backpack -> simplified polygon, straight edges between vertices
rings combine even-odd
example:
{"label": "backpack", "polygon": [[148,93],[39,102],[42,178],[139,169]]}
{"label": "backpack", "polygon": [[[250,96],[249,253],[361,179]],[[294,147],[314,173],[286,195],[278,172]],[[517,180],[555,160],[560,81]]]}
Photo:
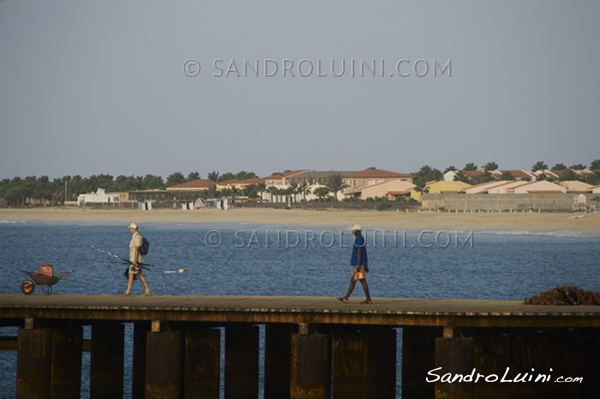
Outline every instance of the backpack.
{"label": "backpack", "polygon": [[142,237],[142,244],[140,247],[139,253],[142,255],[147,255],[149,247],[149,241],[144,237]]}

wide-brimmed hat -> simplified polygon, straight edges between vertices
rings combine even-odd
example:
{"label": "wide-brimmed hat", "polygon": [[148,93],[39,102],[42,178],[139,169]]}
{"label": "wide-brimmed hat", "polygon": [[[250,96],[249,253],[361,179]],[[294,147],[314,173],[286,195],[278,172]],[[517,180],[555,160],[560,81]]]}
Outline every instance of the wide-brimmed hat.
{"label": "wide-brimmed hat", "polygon": [[137,224],[133,223],[132,223],[127,227],[137,230],[138,228]]}
{"label": "wide-brimmed hat", "polygon": [[351,229],[353,231],[358,231],[356,230],[360,231],[362,230],[361,226],[359,224],[355,224]]}

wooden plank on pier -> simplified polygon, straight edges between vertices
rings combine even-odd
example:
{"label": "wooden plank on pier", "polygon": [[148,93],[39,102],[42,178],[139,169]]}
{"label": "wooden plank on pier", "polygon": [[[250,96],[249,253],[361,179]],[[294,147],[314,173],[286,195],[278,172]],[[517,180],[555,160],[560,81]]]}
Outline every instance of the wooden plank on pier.
{"label": "wooden plank on pier", "polygon": [[575,327],[600,328],[600,306],[559,306],[525,305],[522,301],[407,298],[375,298],[372,305],[364,305],[352,300],[346,304],[331,297],[279,297],[257,296],[164,296],[156,295],[149,297],[136,296],[126,297],[114,295],[36,295],[0,294],[0,319],[15,320],[31,317],[49,319],[143,321],[160,320],[167,321],[229,323],[294,323],[411,326],[503,327]]}

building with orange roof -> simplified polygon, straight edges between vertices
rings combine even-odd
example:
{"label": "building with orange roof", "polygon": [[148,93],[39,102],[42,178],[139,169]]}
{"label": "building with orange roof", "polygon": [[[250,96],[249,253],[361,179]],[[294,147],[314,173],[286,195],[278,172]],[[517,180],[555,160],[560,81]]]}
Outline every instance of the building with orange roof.
{"label": "building with orange roof", "polygon": [[168,191],[192,192],[196,192],[208,190],[211,185],[215,185],[216,183],[212,181],[204,179],[195,180],[168,187],[167,188]]}
{"label": "building with orange roof", "polygon": [[252,178],[244,180],[231,179],[217,183],[217,187],[220,189],[232,189],[230,188],[242,189],[246,187],[260,183],[264,183],[266,179],[256,178]]}
{"label": "building with orange roof", "polygon": [[[456,194],[467,188],[472,186],[470,184],[460,181],[435,181],[426,183],[425,187],[428,189],[428,193],[433,194]],[[420,202],[422,197],[421,193],[413,189],[410,194],[410,198]]]}
{"label": "building with orange roof", "polygon": [[385,197],[389,200],[395,200],[399,197],[410,197],[411,191],[414,189],[415,185],[406,181],[396,180],[391,181],[385,181],[362,187],[352,191],[343,193],[346,198],[356,198],[364,200],[368,198],[380,198]]}
{"label": "building with orange roof", "polygon": [[367,169],[362,171],[351,173],[343,176],[345,183],[349,186],[349,190],[353,191],[359,188],[364,187],[378,183],[389,181],[401,181],[411,183],[413,182],[414,176],[413,175],[377,169]]}
{"label": "building with orange roof", "polygon": [[300,173],[306,172],[309,170],[303,169],[300,170],[290,171],[282,173],[276,174],[263,178],[264,181],[267,186],[280,186],[289,185],[288,178],[289,178]]}

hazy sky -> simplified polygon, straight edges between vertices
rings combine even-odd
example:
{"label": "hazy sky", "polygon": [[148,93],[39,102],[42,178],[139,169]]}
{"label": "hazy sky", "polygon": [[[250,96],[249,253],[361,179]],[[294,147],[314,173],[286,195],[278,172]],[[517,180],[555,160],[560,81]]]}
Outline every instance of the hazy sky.
{"label": "hazy sky", "polygon": [[5,1],[0,2],[0,177],[112,174],[137,175],[199,172],[204,179],[210,171],[253,171],[262,177],[284,169],[359,170],[372,166],[397,172],[412,173],[426,164],[442,170],[451,165],[461,168],[469,161],[481,166],[493,160],[503,169],[529,168],[537,161],[586,165],[600,156],[600,1],[514,1],[500,2],[450,1],[175,1]]}

